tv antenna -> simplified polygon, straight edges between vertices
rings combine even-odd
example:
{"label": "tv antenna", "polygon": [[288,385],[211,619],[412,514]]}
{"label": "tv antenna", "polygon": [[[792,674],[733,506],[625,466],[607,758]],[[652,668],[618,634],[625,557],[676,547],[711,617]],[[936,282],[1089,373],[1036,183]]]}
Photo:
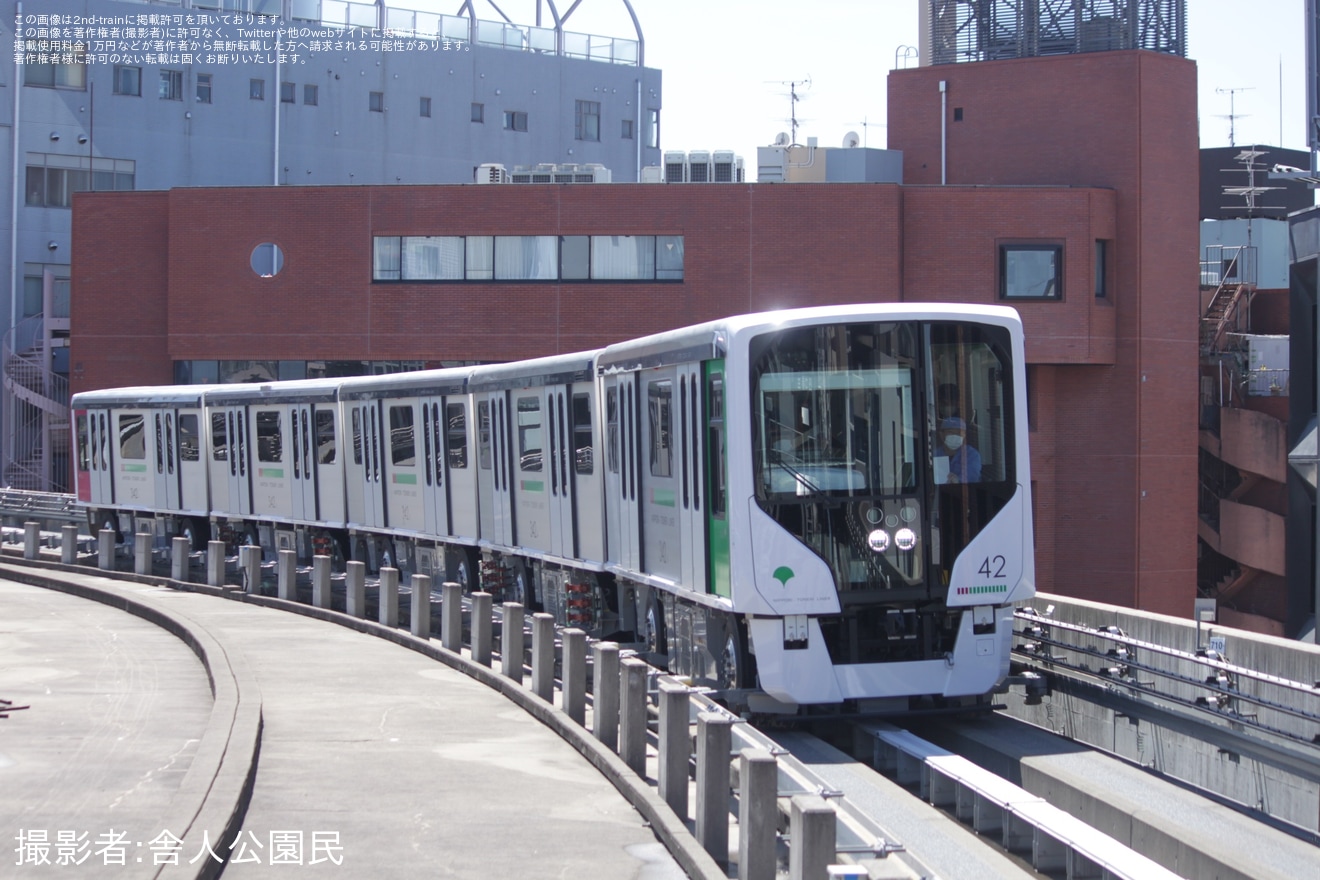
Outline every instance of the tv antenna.
{"label": "tv antenna", "polygon": [[1234,87],[1230,88],[1216,88],[1216,94],[1228,94],[1230,98],[1230,113],[1226,115],[1219,114],[1219,118],[1226,118],[1229,120],[1230,128],[1229,134],[1230,138],[1230,147],[1236,146],[1235,139],[1235,120],[1241,116],[1245,116],[1250,114],[1236,114],[1235,109],[1235,96],[1237,92],[1254,90],[1254,87]]}
{"label": "tv antenna", "polygon": [[811,80],[809,76],[805,80],[785,81],[777,81],[777,85],[787,85],[791,88],[789,93],[790,103],[791,146],[797,144],[797,132],[799,124],[796,113],[796,104],[802,99],[797,90],[800,85],[809,90],[811,86]]}
{"label": "tv antenna", "polygon": [[862,125],[863,133],[862,137],[863,139],[862,147],[868,146],[868,142],[869,128],[873,127],[882,128],[887,128],[887,123],[873,123],[869,122],[869,117],[865,117],[858,123],[853,123]]}

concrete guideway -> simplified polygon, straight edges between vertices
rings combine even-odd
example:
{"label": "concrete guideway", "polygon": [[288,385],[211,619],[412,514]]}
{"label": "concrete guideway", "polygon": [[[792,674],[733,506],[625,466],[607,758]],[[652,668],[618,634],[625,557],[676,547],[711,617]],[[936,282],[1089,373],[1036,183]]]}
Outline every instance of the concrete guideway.
{"label": "concrete guideway", "polygon": [[[586,734],[576,743],[552,722],[550,731],[472,677],[513,697],[511,683],[489,670],[462,669],[466,676],[377,638],[243,602],[222,602],[211,596],[15,566],[0,566],[10,580],[46,580],[152,618],[152,626],[103,608],[92,633],[110,633],[121,648],[148,637],[157,640],[140,675],[126,675],[152,694],[162,691],[150,674],[164,670],[191,682],[191,727],[181,735],[201,740],[167,809],[144,809],[128,870],[104,868],[93,854],[77,876],[206,876],[207,857],[188,867],[206,834],[217,849],[239,837],[251,862],[229,864],[225,876],[255,876],[269,863],[273,832],[300,832],[304,860],[313,857],[313,834],[319,832],[321,866],[338,876],[478,876],[524,873],[577,875],[671,877],[684,875],[647,826],[664,807],[650,789]],[[21,806],[50,775],[21,753],[21,730],[39,740],[46,725],[59,723],[46,707],[55,701],[34,682],[23,684],[3,671],[22,667],[0,662],[0,697],[33,707],[4,721],[0,766],[0,812],[26,820]],[[6,615],[0,631],[24,625],[23,616],[75,620],[88,603],[0,582]],[[86,833],[93,841],[122,816],[95,804],[62,820],[34,812],[26,814],[49,832],[52,862],[57,829]],[[167,784],[149,771],[168,762],[166,749],[142,739],[146,762],[105,786],[110,791],[161,790]],[[42,800],[56,808],[75,799],[86,777],[81,762],[103,763],[100,757],[75,749],[55,787]],[[181,725],[181,710],[151,699],[133,722],[157,736]],[[179,868],[156,868],[148,843],[165,829],[183,841]],[[678,856],[692,876],[721,876],[680,823],[657,832],[688,837],[690,852]],[[55,638],[62,653],[72,633],[46,632],[38,624],[29,638]],[[157,624],[181,635],[203,663],[187,659],[187,648],[155,630]],[[106,646],[88,638],[90,666]],[[604,772],[585,774],[575,750]],[[208,708],[207,675],[216,681],[215,702]],[[537,717],[561,715],[541,702]],[[136,853],[147,853],[140,868],[130,864]],[[389,636],[398,643],[412,638],[396,631]],[[91,675],[97,694],[106,688]],[[451,667],[469,662],[453,656]]]}

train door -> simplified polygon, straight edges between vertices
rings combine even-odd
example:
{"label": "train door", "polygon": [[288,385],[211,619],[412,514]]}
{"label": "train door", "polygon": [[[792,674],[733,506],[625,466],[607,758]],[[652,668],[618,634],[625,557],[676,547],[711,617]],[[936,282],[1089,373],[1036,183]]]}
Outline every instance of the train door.
{"label": "train door", "polygon": [[601,486],[604,461],[598,460],[596,439],[598,430],[593,384],[580,383],[572,386],[569,432],[572,468],[572,486],[577,558],[600,561],[605,560],[605,520],[603,511]]}
{"label": "train door", "polygon": [[242,406],[225,407],[222,413],[224,424],[228,462],[226,481],[229,503],[225,512],[240,515],[249,515],[253,512],[250,467],[250,439],[247,409]]}
{"label": "train door", "polygon": [[576,542],[574,512],[573,447],[569,424],[569,394],[565,386],[547,388],[546,407],[543,424],[544,446],[547,452],[549,492],[550,552],[565,558],[576,558]]}
{"label": "train door", "polygon": [[477,426],[477,502],[479,518],[479,535],[482,539],[495,541],[495,487],[497,472],[495,468],[493,447],[494,441],[492,402],[489,398],[481,399],[474,398]]}
{"label": "train door", "polygon": [[680,485],[678,511],[682,549],[682,567],[679,581],[689,589],[704,591],[706,580],[706,501],[703,483],[705,453],[703,411],[701,404],[701,387],[700,364],[679,366],[677,378],[678,388],[678,443],[680,454]]}
{"label": "train door", "polygon": [[723,358],[705,362],[705,416],[707,429],[705,433],[705,454],[702,464],[705,478],[702,484],[706,489],[705,505],[707,577],[705,582],[707,591],[727,598],[732,596],[729,529],[727,507],[728,464],[726,434],[724,367]]}
{"label": "train door", "polygon": [[446,408],[444,398],[440,396],[420,398],[420,432],[422,436],[422,485],[424,516],[424,528],[427,534],[441,536],[449,535],[448,487],[446,460]]}
{"label": "train door", "polygon": [[517,478],[515,466],[514,436],[509,398],[506,392],[498,392],[490,396],[492,420],[492,456],[495,477],[493,499],[494,529],[492,540],[499,544],[512,546],[516,539],[512,484]]}
{"label": "train door", "polygon": [[295,521],[316,522],[320,519],[317,502],[317,487],[312,416],[311,404],[295,404],[290,407],[290,436],[292,475],[292,493],[291,516]]}
{"label": "train door", "polygon": [[312,453],[314,460],[315,488],[318,520],[326,524],[343,524],[346,518],[343,470],[338,459],[341,454],[337,426],[337,410],[332,404],[311,407],[312,429]]}
{"label": "train door", "polygon": [[148,430],[154,431],[154,450],[153,463],[155,476],[154,483],[154,506],[172,511],[180,509],[179,478],[175,434],[175,410],[154,410],[147,416],[150,426]]}
{"label": "train door", "polygon": [[609,555],[611,560],[625,568],[639,571],[642,563],[638,498],[639,448],[637,375],[632,373],[611,376],[607,380],[607,407],[614,406],[613,412],[608,414],[610,472],[607,476],[608,507],[613,518]]}
{"label": "train door", "polygon": [[418,429],[422,421],[418,417],[419,404],[411,399],[398,402],[390,402],[383,406],[382,460],[383,469],[382,478],[385,501],[384,519],[381,524],[414,532],[421,532],[425,525],[425,502],[422,496],[424,462],[419,457]]}
{"label": "train door", "polygon": [[180,492],[180,509],[194,513],[206,512],[207,497],[206,465],[202,458],[201,411],[178,412],[175,420]]}
{"label": "train door", "polygon": [[360,517],[359,525],[376,529],[386,525],[383,485],[384,477],[383,471],[384,451],[380,400],[358,400],[351,407],[352,428],[354,436],[354,453],[356,490],[353,494],[361,498],[361,507],[353,512]]}
{"label": "train door", "polygon": [[463,395],[451,395],[443,400],[441,411],[443,415],[442,427],[445,440],[445,472],[447,487],[444,500],[447,505],[448,534],[471,539],[479,534],[479,503],[477,493],[477,471],[470,453],[472,430],[468,396]]}
{"label": "train door", "polygon": [[646,572],[677,581],[682,579],[683,537],[680,531],[681,469],[675,435],[679,424],[678,409],[679,393],[673,367],[645,372],[637,393],[641,399],[636,430],[638,457],[638,480],[637,505],[640,517],[640,554]]}
{"label": "train door", "polygon": [[91,491],[91,499],[100,504],[115,504],[112,462],[112,445],[110,441],[110,417],[107,410],[92,410],[87,413],[88,435],[88,462],[90,471]]}

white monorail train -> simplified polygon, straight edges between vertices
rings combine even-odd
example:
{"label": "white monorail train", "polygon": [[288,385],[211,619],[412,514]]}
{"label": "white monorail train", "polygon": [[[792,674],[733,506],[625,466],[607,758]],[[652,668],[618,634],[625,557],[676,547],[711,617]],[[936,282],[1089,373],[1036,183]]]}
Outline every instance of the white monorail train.
{"label": "white monorail train", "polygon": [[990,691],[1009,669],[1012,604],[1035,591],[1023,344],[1020,318],[1007,307],[908,304],[836,306],[741,316],[621,343],[596,351],[507,364],[348,379],[106,390],[75,395],[78,494],[93,526],[187,536],[199,547],[210,538],[359,560],[488,589],[600,636],[640,644],[673,672],[727,689],[756,689],[762,706],[795,705],[977,695]]}

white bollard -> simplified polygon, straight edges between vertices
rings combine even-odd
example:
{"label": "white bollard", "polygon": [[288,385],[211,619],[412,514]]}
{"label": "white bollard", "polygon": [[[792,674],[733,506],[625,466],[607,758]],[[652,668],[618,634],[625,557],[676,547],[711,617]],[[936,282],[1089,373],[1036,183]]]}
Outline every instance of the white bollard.
{"label": "white bollard", "polygon": [[241,582],[246,593],[253,594],[260,594],[261,582],[261,569],[262,551],[260,547],[253,545],[240,545],[239,550],[239,563]]}
{"label": "white bollard", "polygon": [[686,819],[688,815],[689,768],[691,753],[690,722],[690,689],[686,686],[666,681],[659,686],[658,775],[658,793],[679,818]]}
{"label": "white bollard", "polygon": [[555,654],[555,646],[554,615],[542,612],[533,615],[532,649],[532,690],[538,697],[547,702],[553,702]]}
{"label": "white bollard", "polygon": [[114,569],[115,539],[115,529],[103,529],[98,532],[98,565],[101,570],[110,570]]}
{"label": "white bollard", "polygon": [[37,559],[39,555],[40,539],[40,522],[29,521],[24,523],[24,547],[23,554],[25,559],[32,560]]}
{"label": "white bollard", "polygon": [[214,540],[208,542],[207,559],[207,583],[211,586],[218,587],[224,585],[226,559],[225,554],[226,546],[224,541]]}
{"label": "white bollard", "polygon": [[185,581],[187,577],[188,564],[191,547],[189,538],[177,536],[171,540],[171,578],[176,581]]}
{"label": "white bollard", "polygon": [[346,565],[346,613],[350,616],[357,618],[366,618],[365,593],[365,563],[361,561],[348,561]]}
{"label": "white bollard", "polygon": [[592,646],[593,666],[593,733],[596,739],[612,750],[617,750],[618,742],[619,698],[619,645],[613,642],[599,642]]}
{"label": "white bollard", "polygon": [[411,592],[411,616],[410,625],[411,633],[416,637],[429,640],[431,628],[431,611],[430,607],[431,585],[431,578],[426,575],[414,573],[410,580]]}
{"label": "white bollard", "polygon": [[397,628],[399,615],[398,602],[398,593],[399,573],[398,569],[391,567],[381,567],[379,575],[380,579],[379,588],[378,622],[383,625]]}
{"label": "white bollard", "polygon": [[74,564],[77,560],[77,547],[79,526],[71,524],[67,524],[62,527],[61,560],[62,564]]}
{"label": "white bollard", "polygon": [[154,538],[153,534],[140,532],[135,534],[134,549],[134,572],[139,575],[146,575],[151,573],[152,549]]}
{"label": "white bollard", "polygon": [[442,648],[459,654],[462,646],[462,589],[461,584],[454,582],[445,582],[442,586]]}
{"label": "white bollard", "polygon": [[506,601],[503,605],[503,614],[501,632],[501,670],[503,675],[520,684],[523,680],[524,654],[525,641],[523,628],[524,620],[524,606],[520,603]]}
{"label": "white bollard", "polygon": [[700,712],[698,716],[696,779],[696,806],[695,827],[697,840],[710,855],[721,865],[728,862],[728,839],[730,784],[731,718],[720,712]]}
{"label": "white bollard", "polygon": [[323,555],[314,555],[313,560],[312,583],[313,605],[318,608],[329,609],[331,605],[331,557]]}
{"label": "white bollard", "polygon": [[586,633],[579,629],[571,628],[561,632],[562,646],[562,673],[561,708],[570,719],[580,726],[584,724],[585,718],[586,652]]}
{"label": "white bollard", "polygon": [[739,830],[739,880],[775,880],[777,865],[776,848],[778,776],[777,759],[769,750],[744,748],[740,756]]}
{"label": "white bollard", "polygon": [[630,657],[620,662],[620,690],[619,757],[642,778],[646,778],[646,745],[647,711],[646,675],[649,667],[645,662],[635,657]]}
{"label": "white bollard", "polygon": [[278,551],[277,562],[277,594],[280,599],[291,601],[297,601],[297,590],[296,575],[297,555],[295,551],[286,549]]}
{"label": "white bollard", "polygon": [[492,594],[480,591],[471,594],[472,605],[471,628],[472,634],[471,659],[480,665],[489,666],[491,661],[492,645]]}

